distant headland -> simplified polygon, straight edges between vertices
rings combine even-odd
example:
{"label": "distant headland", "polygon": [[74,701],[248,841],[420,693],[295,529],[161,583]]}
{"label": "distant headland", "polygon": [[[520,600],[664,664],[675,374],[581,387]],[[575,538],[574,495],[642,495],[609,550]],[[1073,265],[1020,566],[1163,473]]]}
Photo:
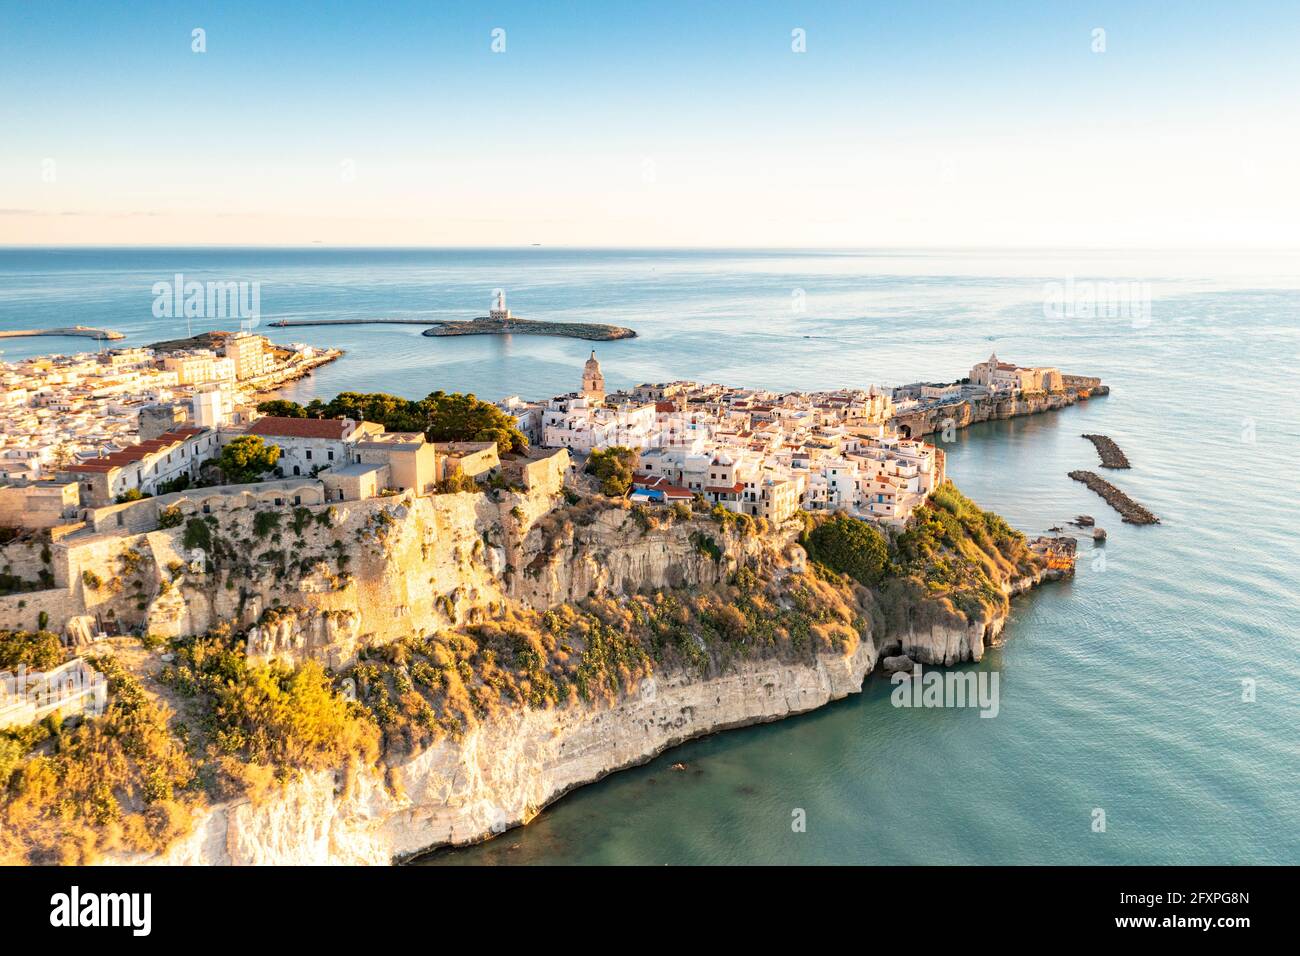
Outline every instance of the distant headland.
{"label": "distant headland", "polygon": [[487,316],[482,316],[469,320],[442,320],[402,318],[344,319],[287,319],[268,323],[273,327],[385,324],[418,325],[427,327],[422,335],[434,337],[469,335],[494,335],[517,334],[559,336],[595,341],[605,341],[637,337],[636,331],[630,328],[598,323],[556,322],[522,319],[513,315],[505,305],[504,292],[498,290],[495,301]]}
{"label": "distant headland", "polygon": [[0,331],[0,338],[12,338],[42,336],[79,336],[111,341],[125,339],[125,334],[116,331],[100,329],[77,325],[72,327],[62,327],[45,329],[23,330],[8,330]]}

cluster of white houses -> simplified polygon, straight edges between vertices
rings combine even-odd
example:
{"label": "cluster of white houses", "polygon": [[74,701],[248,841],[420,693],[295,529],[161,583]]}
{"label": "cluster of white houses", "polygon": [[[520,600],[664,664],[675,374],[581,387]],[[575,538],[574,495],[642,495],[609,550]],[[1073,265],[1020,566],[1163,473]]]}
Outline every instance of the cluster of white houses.
{"label": "cluster of white houses", "polygon": [[0,479],[33,481],[51,477],[72,462],[123,452],[138,444],[157,439],[181,425],[215,428],[245,420],[254,392],[290,378],[338,354],[305,346],[270,346],[264,337],[242,332],[225,336],[220,351],[197,349],[157,352],[148,348],[130,348],[68,356],[56,355],[0,364]]}
{"label": "cluster of white houses", "polygon": [[735,511],[781,523],[799,510],[838,510],[899,525],[946,479],[944,451],[893,429],[891,420],[916,406],[978,397],[999,399],[1062,391],[1064,378],[1055,367],[1020,367],[993,357],[974,366],[966,381],[883,389],[875,386],[813,393],[782,393],[684,381],[642,384],[628,392],[609,395],[594,350],[584,366],[580,390],[532,404],[513,397],[499,403],[535,443],[584,453],[617,446],[638,450],[640,462],[633,497],[647,502],[691,501],[697,496]]}
{"label": "cluster of white houses", "polygon": [[894,411],[891,394],[877,387],[814,393],[782,393],[685,382],[643,384],[627,393],[609,396],[594,351],[584,366],[581,390],[540,403],[527,403],[511,397],[500,404],[536,442],[581,453],[620,446],[639,451],[634,499],[662,503],[699,497],[737,512],[781,523],[800,510],[840,510],[890,523],[901,523],[944,479],[944,453],[930,444],[898,436],[887,424]]}
{"label": "cluster of white houses", "polygon": [[[945,479],[945,453],[932,445],[897,433],[890,425],[899,401],[946,400],[950,388],[1014,394],[1060,389],[1062,375],[1054,368],[1020,368],[993,357],[975,366],[965,384],[922,386],[916,396],[874,387],[811,393],[784,393],[686,382],[650,383],[610,396],[594,350],[584,366],[580,390],[534,404],[513,398],[501,402],[535,445],[583,454],[620,445],[639,452],[633,497],[650,502],[702,499],[734,511],[782,523],[801,509],[842,511],[892,524],[902,523]],[[160,401],[135,409],[137,441],[104,443],[94,455],[43,462],[44,481],[23,472],[0,489],[0,523],[49,527],[69,519],[80,509],[101,508],[127,499],[176,491],[199,479],[202,466],[234,438],[250,434],[280,448],[275,479],[320,478],[325,500],[356,500],[405,489],[424,495],[453,470],[476,476],[499,467],[494,443],[429,443],[421,433],[390,433],[374,422],[260,416],[250,405],[230,410],[219,383],[195,379],[186,404]],[[103,357],[46,366],[69,382],[78,381],[89,361],[101,368],[98,383],[105,388],[104,366],[135,382],[154,359],[140,350],[126,350]],[[263,370],[250,356],[257,348],[239,336],[240,344],[221,361]],[[180,375],[154,362],[153,374]],[[57,412],[43,392],[41,406]]]}

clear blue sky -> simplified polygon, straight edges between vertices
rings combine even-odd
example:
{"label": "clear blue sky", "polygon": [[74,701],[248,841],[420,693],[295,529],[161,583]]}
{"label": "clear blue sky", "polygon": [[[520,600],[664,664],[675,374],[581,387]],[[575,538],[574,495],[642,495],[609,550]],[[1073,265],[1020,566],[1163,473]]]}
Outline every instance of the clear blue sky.
{"label": "clear blue sky", "polygon": [[[771,3],[367,4],[327,3],[5,3],[0,13],[0,242],[230,242],[400,244],[795,245],[1087,243],[1284,242],[1300,220],[1294,165],[1300,120],[1300,3]],[[206,53],[191,51],[192,29],[206,30]],[[794,28],[806,30],[807,53],[791,51]],[[505,53],[490,49],[495,28],[505,30]],[[1105,29],[1105,53],[1094,52],[1093,29]]]}

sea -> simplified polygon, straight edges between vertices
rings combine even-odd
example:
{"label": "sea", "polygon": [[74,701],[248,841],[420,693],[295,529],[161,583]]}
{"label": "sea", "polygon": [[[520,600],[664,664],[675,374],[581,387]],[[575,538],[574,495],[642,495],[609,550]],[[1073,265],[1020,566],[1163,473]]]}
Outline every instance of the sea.
{"label": "sea", "polygon": [[[270,327],[281,318],[468,318],[484,314],[496,288],[521,318],[612,323],[636,329],[636,339],[593,343],[610,388],[682,378],[785,390],[953,381],[995,352],[1003,360],[1101,377],[1111,393],[1061,411],[979,425],[934,439],[947,451],[949,475],[968,496],[1033,535],[1088,513],[1109,533],[1104,546],[1083,538],[1076,576],[1016,599],[1002,646],[968,669],[998,674],[999,707],[991,719],[972,708],[898,708],[885,678],[869,677],[862,692],[803,716],[699,739],[563,797],[528,824],[475,847],[435,852],[426,864],[1300,864],[1300,254],[1168,250],[829,250],[317,249],[0,249],[0,330],[84,324],[124,332],[122,347],[239,325],[239,317],[156,317],[156,284],[183,280],[258,283],[260,314],[245,321],[275,341],[341,347],[347,354],[282,393],[299,401],[352,389],[420,397],[436,389],[538,399],[575,389],[593,342],[530,336],[427,338],[414,326]],[[1160,517],[1160,525],[1133,527],[1067,472],[1096,469]],[[90,339],[0,339],[1,360],[96,349]],[[1111,435],[1131,460],[1131,470],[1106,473],[1083,432]]]}

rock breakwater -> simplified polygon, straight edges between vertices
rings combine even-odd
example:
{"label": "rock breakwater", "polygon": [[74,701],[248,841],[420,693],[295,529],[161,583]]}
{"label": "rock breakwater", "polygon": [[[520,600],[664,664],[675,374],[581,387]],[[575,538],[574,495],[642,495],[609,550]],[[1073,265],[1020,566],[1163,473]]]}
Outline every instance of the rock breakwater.
{"label": "rock breakwater", "polygon": [[1118,512],[1125,523],[1144,525],[1160,523],[1158,517],[1117,488],[1093,472],[1081,470],[1075,470],[1068,473],[1070,478],[1083,483],[1100,496]]}

